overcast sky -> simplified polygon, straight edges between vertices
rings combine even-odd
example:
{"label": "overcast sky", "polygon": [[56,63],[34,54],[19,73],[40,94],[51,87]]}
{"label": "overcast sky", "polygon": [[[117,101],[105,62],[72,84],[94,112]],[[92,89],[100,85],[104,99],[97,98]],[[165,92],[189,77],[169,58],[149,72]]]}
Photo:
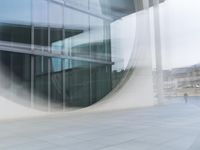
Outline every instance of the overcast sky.
{"label": "overcast sky", "polygon": [[198,63],[200,63],[200,1],[198,0],[166,0],[166,2],[161,5],[160,4],[161,29],[162,34],[163,54],[163,62],[164,68],[170,68],[188,66]]}
{"label": "overcast sky", "polygon": [[[163,63],[163,68],[166,69],[189,66],[200,63],[200,0],[166,0],[164,3],[160,4],[160,17],[162,41]],[[115,54],[119,57],[124,57],[124,66],[127,65],[131,50],[133,50],[133,45],[135,30],[135,15],[133,14],[125,17],[121,20],[117,21],[112,24],[112,38],[114,39],[112,45],[112,49],[115,50]]]}

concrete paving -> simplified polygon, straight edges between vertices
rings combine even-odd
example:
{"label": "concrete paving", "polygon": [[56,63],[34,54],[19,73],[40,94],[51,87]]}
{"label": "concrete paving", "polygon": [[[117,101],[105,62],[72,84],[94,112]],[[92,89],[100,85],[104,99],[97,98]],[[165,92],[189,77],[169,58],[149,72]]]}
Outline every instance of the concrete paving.
{"label": "concrete paving", "polygon": [[192,104],[180,104],[170,104],[163,106],[159,106],[148,108],[129,110],[107,112],[83,113],[59,114],[43,117],[38,117],[26,119],[5,121],[0,121],[0,150],[200,150],[200,107]]}

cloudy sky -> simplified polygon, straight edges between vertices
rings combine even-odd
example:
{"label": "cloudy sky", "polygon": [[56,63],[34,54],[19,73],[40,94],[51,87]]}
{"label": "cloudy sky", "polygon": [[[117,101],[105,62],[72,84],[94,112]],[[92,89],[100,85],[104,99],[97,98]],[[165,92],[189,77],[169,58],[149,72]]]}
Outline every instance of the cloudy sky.
{"label": "cloudy sky", "polygon": [[[164,3],[160,4],[160,16],[161,34],[162,40],[163,68],[166,69],[189,66],[200,63],[200,0],[166,0]],[[135,24],[136,22],[135,17],[135,13],[122,19],[117,21],[112,24],[112,31],[113,45],[112,49],[115,50],[115,54],[119,57],[123,57],[124,62],[124,66],[127,66],[128,60],[130,53],[133,49],[133,45],[135,30]]]}
{"label": "cloudy sky", "polygon": [[200,1],[198,0],[166,0],[166,2],[161,5],[160,6],[161,28],[162,37],[163,53],[163,62],[164,68],[170,68],[188,66],[198,63],[200,63]]}

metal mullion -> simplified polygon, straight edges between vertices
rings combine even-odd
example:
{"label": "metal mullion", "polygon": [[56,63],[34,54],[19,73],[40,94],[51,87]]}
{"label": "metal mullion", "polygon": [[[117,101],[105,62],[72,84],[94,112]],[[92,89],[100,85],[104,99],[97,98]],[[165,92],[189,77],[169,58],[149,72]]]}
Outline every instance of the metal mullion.
{"label": "metal mullion", "polygon": [[42,56],[49,57],[53,57],[67,59],[81,61],[87,62],[91,62],[103,64],[112,64],[114,63],[110,61],[108,62],[100,60],[87,58],[82,57],[68,56],[59,54],[55,54],[43,51],[44,52],[36,50],[32,51],[31,52],[30,48],[28,49],[18,48],[14,48],[7,46],[1,46],[1,43],[0,46],[0,52],[2,48],[5,51],[20,53],[33,55]]}
{"label": "metal mullion", "polygon": [[[35,72],[34,74],[35,69],[34,66],[35,68],[34,62],[35,64],[34,60],[34,56],[32,54],[31,56],[31,100],[30,104],[33,109],[34,107],[34,76]],[[31,2],[31,51],[34,51],[34,29],[33,14],[33,0]]]}
{"label": "metal mullion", "polygon": [[[65,111],[66,103],[66,98],[65,91],[66,87],[65,82],[66,84],[65,79],[66,81],[65,77],[65,73],[64,66],[65,59],[61,59],[61,63],[62,75],[62,91],[63,105],[63,111]],[[64,43],[65,37],[65,16],[64,5],[63,3],[62,10],[63,15],[62,13],[62,15],[63,19],[62,17],[63,23],[63,45],[61,46],[63,46],[62,50],[62,54],[65,54],[65,41]],[[65,1],[64,2],[65,4]]]}
{"label": "metal mullion", "polygon": [[48,52],[52,53],[51,52],[51,45],[50,47],[51,42],[50,39],[51,41],[50,36],[50,13],[49,15],[50,11],[49,8],[50,10],[49,1],[50,0],[48,0],[47,5],[48,12],[47,15],[48,15],[47,18],[48,22],[47,20],[48,24]]}
{"label": "metal mullion", "polygon": [[34,74],[35,70],[34,66],[35,66],[34,56],[31,55],[31,107],[34,108]]}
{"label": "metal mullion", "polygon": [[11,80],[10,78],[11,82],[11,91],[13,91],[14,87],[13,88],[14,83],[14,79],[13,66],[13,53],[10,53],[10,70]]}
{"label": "metal mullion", "polygon": [[33,12],[33,0],[31,0],[31,50],[34,50],[34,26],[33,17],[34,19]]}
{"label": "metal mullion", "polygon": [[[108,38],[107,33],[108,33],[107,28],[107,23],[106,25],[105,21],[103,21],[103,28],[102,26],[103,30],[103,39],[104,37],[103,42],[105,50],[105,56],[107,62],[108,60],[108,52],[107,39]],[[108,67],[106,64],[106,72],[108,72]]]}
{"label": "metal mullion", "polygon": [[[92,95],[93,97],[92,92],[92,65],[90,61],[89,63],[89,87],[90,91],[89,89],[89,95],[90,97],[89,98],[90,102],[89,102],[91,106],[92,102]],[[90,15],[88,15],[88,19],[89,31],[88,29],[89,33],[89,56],[90,54],[89,58],[91,59],[92,58],[91,51],[91,19]],[[88,0],[88,11],[90,8],[90,0]]]}
{"label": "metal mullion", "polygon": [[[51,59],[52,58],[48,57],[48,85],[47,83],[48,89],[48,103],[47,108],[48,106],[48,111],[51,111]],[[53,52],[51,50],[51,44],[50,46],[51,42],[50,39],[51,41],[50,34],[51,36],[50,31],[50,7],[49,2],[50,4],[49,0],[48,1],[47,3],[48,7],[47,5],[48,9],[48,14],[47,12],[48,16],[47,15],[48,19],[48,51],[49,53]]]}
{"label": "metal mullion", "polygon": [[65,59],[62,59],[62,83],[63,91],[62,89],[63,94],[62,92],[63,96],[63,112],[65,110],[66,106],[66,94],[65,93],[66,87],[65,82],[66,84],[65,71],[64,69]]}

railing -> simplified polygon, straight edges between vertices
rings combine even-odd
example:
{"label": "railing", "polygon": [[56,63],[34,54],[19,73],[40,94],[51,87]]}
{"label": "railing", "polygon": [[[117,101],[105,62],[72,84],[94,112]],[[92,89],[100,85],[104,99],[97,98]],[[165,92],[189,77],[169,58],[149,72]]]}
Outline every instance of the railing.
{"label": "railing", "polygon": [[70,56],[65,53],[68,50],[63,49],[63,50],[56,51],[52,51],[51,48],[49,52],[49,46],[42,46],[34,45],[34,46],[30,44],[25,44],[13,42],[4,41],[0,41],[0,50],[4,51],[8,51],[12,52],[28,54],[35,55],[50,57],[51,57],[74,60],[83,61],[102,64],[114,65],[114,61],[113,63],[112,60],[115,60],[115,64],[117,62],[123,62],[123,60],[124,59],[111,56],[111,54],[99,53],[93,52],[92,54],[91,51],[88,55],[88,53],[80,52],[72,52]]}

